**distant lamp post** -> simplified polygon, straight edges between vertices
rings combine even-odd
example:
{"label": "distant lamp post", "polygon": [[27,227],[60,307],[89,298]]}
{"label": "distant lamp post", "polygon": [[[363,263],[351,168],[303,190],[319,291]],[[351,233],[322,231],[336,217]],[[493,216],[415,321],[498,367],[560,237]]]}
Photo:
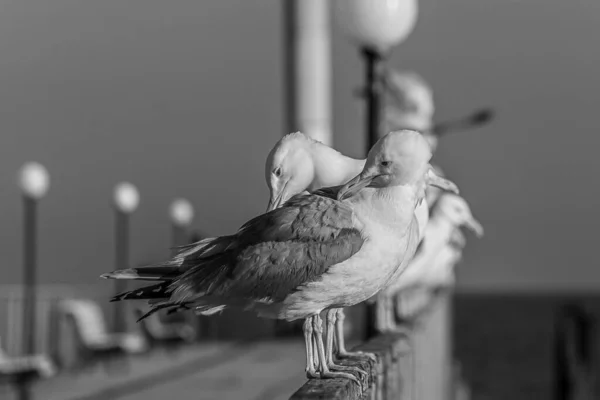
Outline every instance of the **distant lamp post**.
{"label": "distant lamp post", "polygon": [[49,188],[50,180],[48,172],[44,166],[35,162],[29,162],[22,167],[18,175],[18,183],[23,194],[24,213],[23,248],[23,283],[24,287],[23,306],[23,336],[22,351],[24,355],[30,355],[35,352],[36,308],[37,238],[37,202],[45,196]]}
{"label": "distant lamp post", "polygon": [[412,31],[416,23],[418,11],[417,0],[335,0],[337,19],[350,38],[359,46],[366,63],[367,134],[367,152],[378,139],[380,100],[380,94],[376,83],[379,63],[387,56],[393,47],[401,43]]}
{"label": "distant lamp post", "polygon": [[[113,198],[115,209],[115,269],[125,269],[129,267],[129,220],[130,216],[138,207],[140,200],[139,192],[135,186],[130,183],[124,182],[118,184],[114,190]],[[124,320],[122,304],[115,302],[113,328],[115,332],[124,332]],[[115,282],[115,295],[126,291],[127,281],[117,279]]]}
{"label": "distant lamp post", "polygon": [[[23,301],[22,306],[23,320],[23,333],[22,351],[23,355],[31,355],[35,353],[36,323],[36,286],[37,264],[37,202],[45,196],[49,188],[50,182],[49,174],[44,166],[35,162],[29,162],[22,167],[18,174],[18,184],[23,194],[23,227]],[[28,400],[30,396],[28,382],[22,381],[18,386],[19,400]]]}
{"label": "distant lamp post", "polygon": [[[380,126],[381,94],[378,79],[379,65],[384,58],[388,56],[392,48],[405,40],[415,27],[418,11],[417,0],[335,0],[335,10],[337,19],[353,42],[357,44],[360,48],[366,64],[366,81],[365,96],[367,105],[366,120],[366,152],[368,152],[378,139]],[[366,314],[367,338],[376,335],[375,306],[371,304],[367,306]]]}
{"label": "distant lamp post", "polygon": [[180,246],[189,242],[187,235],[187,230],[194,218],[194,209],[192,205],[187,199],[180,198],[173,201],[170,206],[169,212],[172,223],[172,243],[173,251],[176,252],[175,247]]}

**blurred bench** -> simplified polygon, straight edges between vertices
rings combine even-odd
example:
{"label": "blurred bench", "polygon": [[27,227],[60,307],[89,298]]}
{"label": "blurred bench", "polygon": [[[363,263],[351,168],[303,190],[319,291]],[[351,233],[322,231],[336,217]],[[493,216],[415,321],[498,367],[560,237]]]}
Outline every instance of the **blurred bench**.
{"label": "blurred bench", "polygon": [[59,314],[65,317],[75,332],[75,340],[79,364],[88,365],[108,361],[117,356],[128,354],[136,354],[145,352],[148,348],[148,344],[143,335],[137,332],[125,333],[112,333],[108,332],[101,307],[95,301],[84,299],[65,299],[58,303]]}
{"label": "blurred bench", "polygon": [[27,356],[13,357],[7,355],[0,346],[0,383],[5,383],[12,384],[30,381],[42,378],[47,378],[56,374],[56,367],[49,357],[39,354]]}

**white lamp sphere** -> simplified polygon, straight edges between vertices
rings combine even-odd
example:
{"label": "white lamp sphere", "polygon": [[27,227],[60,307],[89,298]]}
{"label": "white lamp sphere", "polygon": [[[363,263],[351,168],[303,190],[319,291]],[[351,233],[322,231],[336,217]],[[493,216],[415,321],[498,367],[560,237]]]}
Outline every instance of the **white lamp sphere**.
{"label": "white lamp sphere", "polygon": [[182,227],[190,225],[194,217],[194,210],[192,204],[188,200],[179,198],[173,201],[170,207],[169,212],[173,223],[178,226]]}
{"label": "white lamp sphere", "polygon": [[118,210],[125,213],[130,213],[134,212],[137,208],[139,204],[140,200],[139,193],[137,189],[133,184],[127,182],[123,182],[118,184],[115,188],[114,193],[114,202]]}
{"label": "white lamp sphere", "polygon": [[335,0],[336,15],[340,23],[350,36],[362,46],[382,52],[386,52],[394,46],[405,40],[412,31],[416,23],[418,12],[417,0]]}
{"label": "white lamp sphere", "polygon": [[49,188],[50,180],[48,172],[44,166],[36,162],[27,162],[20,170],[18,176],[18,182],[21,189],[26,196],[36,199],[40,199],[45,196]]}

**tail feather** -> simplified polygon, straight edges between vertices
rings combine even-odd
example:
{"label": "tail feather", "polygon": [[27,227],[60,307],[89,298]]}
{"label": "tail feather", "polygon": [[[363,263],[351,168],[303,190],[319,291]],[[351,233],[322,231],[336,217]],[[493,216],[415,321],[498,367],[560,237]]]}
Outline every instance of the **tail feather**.
{"label": "tail feather", "polygon": [[125,300],[138,300],[161,299],[169,298],[170,294],[168,292],[170,281],[168,282],[163,282],[159,284],[148,286],[133,290],[121,293],[111,298],[110,302],[120,301]]}
{"label": "tail feather", "polygon": [[167,309],[167,315],[174,313],[186,310],[190,310],[190,309],[187,303],[180,303],[182,304],[176,303],[167,302],[158,304],[152,306],[150,310],[141,316],[136,322],[139,322],[145,319],[159,311],[163,309]]}
{"label": "tail feather", "polygon": [[[224,236],[213,238],[207,238],[191,244],[178,247],[180,252],[167,262],[156,265],[144,267],[123,269],[104,274],[100,277],[107,279],[139,280],[148,281],[159,281],[160,283],[121,293],[111,298],[111,302],[126,300],[147,300],[152,308],[137,320],[141,321],[162,309],[168,309],[169,313],[190,309],[190,305],[194,307],[192,302],[210,293],[214,288],[219,287],[227,276],[231,252],[229,251],[237,245],[236,236]],[[210,315],[223,310],[224,306],[220,306],[212,305],[200,308],[199,312]]]}
{"label": "tail feather", "polygon": [[160,281],[171,280],[176,277],[179,273],[178,269],[174,267],[161,265],[162,266],[152,266],[137,268],[130,268],[115,271],[101,275],[102,278],[107,279],[139,280]]}
{"label": "tail feather", "polygon": [[208,238],[192,244],[180,246],[181,251],[170,260],[164,263],[137,268],[131,268],[113,271],[113,272],[102,274],[100,278],[109,279],[136,280],[163,281],[172,280],[185,270],[199,261],[218,254],[226,249],[231,242],[227,237],[218,237],[216,238]]}
{"label": "tail feather", "polygon": [[206,305],[208,306],[199,306],[195,308],[195,311],[196,315],[210,316],[218,313],[224,311],[224,310],[227,306],[226,305],[212,306]]}

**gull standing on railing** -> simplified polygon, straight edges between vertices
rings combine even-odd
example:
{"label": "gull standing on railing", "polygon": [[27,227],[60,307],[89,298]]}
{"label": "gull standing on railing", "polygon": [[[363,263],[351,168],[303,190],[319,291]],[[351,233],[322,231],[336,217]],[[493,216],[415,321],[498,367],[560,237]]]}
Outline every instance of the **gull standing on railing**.
{"label": "gull standing on railing", "polygon": [[[445,269],[450,268],[455,263],[447,263],[451,260],[457,261],[456,256],[460,257],[460,250],[451,244],[453,232],[463,226],[474,232],[477,237],[481,237],[484,231],[482,226],[473,216],[467,202],[460,196],[448,193],[442,195],[432,210],[423,240],[413,259],[401,276],[385,289],[387,295],[391,296],[408,288],[421,285],[428,286],[440,281],[448,273]],[[379,328],[384,331],[396,331],[397,326],[393,312],[377,319],[383,323]]]}
{"label": "gull standing on railing", "polygon": [[[236,234],[203,240],[187,247],[171,260],[158,267],[134,268],[104,274],[103,278],[163,281],[158,284],[124,293],[114,299],[151,299],[154,309],[191,306],[201,313],[214,313],[231,306],[253,311],[263,317],[289,320],[305,319],[304,329],[307,358],[306,371],[310,377],[345,377],[363,386],[353,374],[330,371],[326,362],[320,311],[355,305],[375,295],[398,269],[404,268],[415,252],[418,241],[418,228],[414,213],[416,206],[423,199],[425,186],[431,183],[457,192],[455,184],[434,175],[429,163],[431,153],[426,142],[419,133],[405,130],[391,133],[377,142],[370,152],[362,172],[343,187],[325,189],[317,194],[296,196],[281,207],[250,220]],[[315,370],[312,340],[317,342],[319,369]]]}
{"label": "gull standing on railing", "polygon": [[[321,188],[341,185],[346,183],[363,169],[366,161],[348,157],[328,146],[300,132],[294,132],[286,135],[278,141],[268,155],[265,167],[265,174],[266,182],[270,192],[270,198],[267,212],[275,209],[297,194],[305,192],[313,192]],[[337,347],[337,356],[342,357],[362,356],[362,352],[348,352],[345,347],[343,326],[345,317],[343,309],[329,309],[326,317],[328,341],[332,341],[330,333],[335,330],[335,336]],[[417,207],[415,211],[419,229],[419,239],[422,239],[428,219],[428,207],[426,201],[422,201]],[[327,362],[333,369],[333,346],[328,346]]]}

